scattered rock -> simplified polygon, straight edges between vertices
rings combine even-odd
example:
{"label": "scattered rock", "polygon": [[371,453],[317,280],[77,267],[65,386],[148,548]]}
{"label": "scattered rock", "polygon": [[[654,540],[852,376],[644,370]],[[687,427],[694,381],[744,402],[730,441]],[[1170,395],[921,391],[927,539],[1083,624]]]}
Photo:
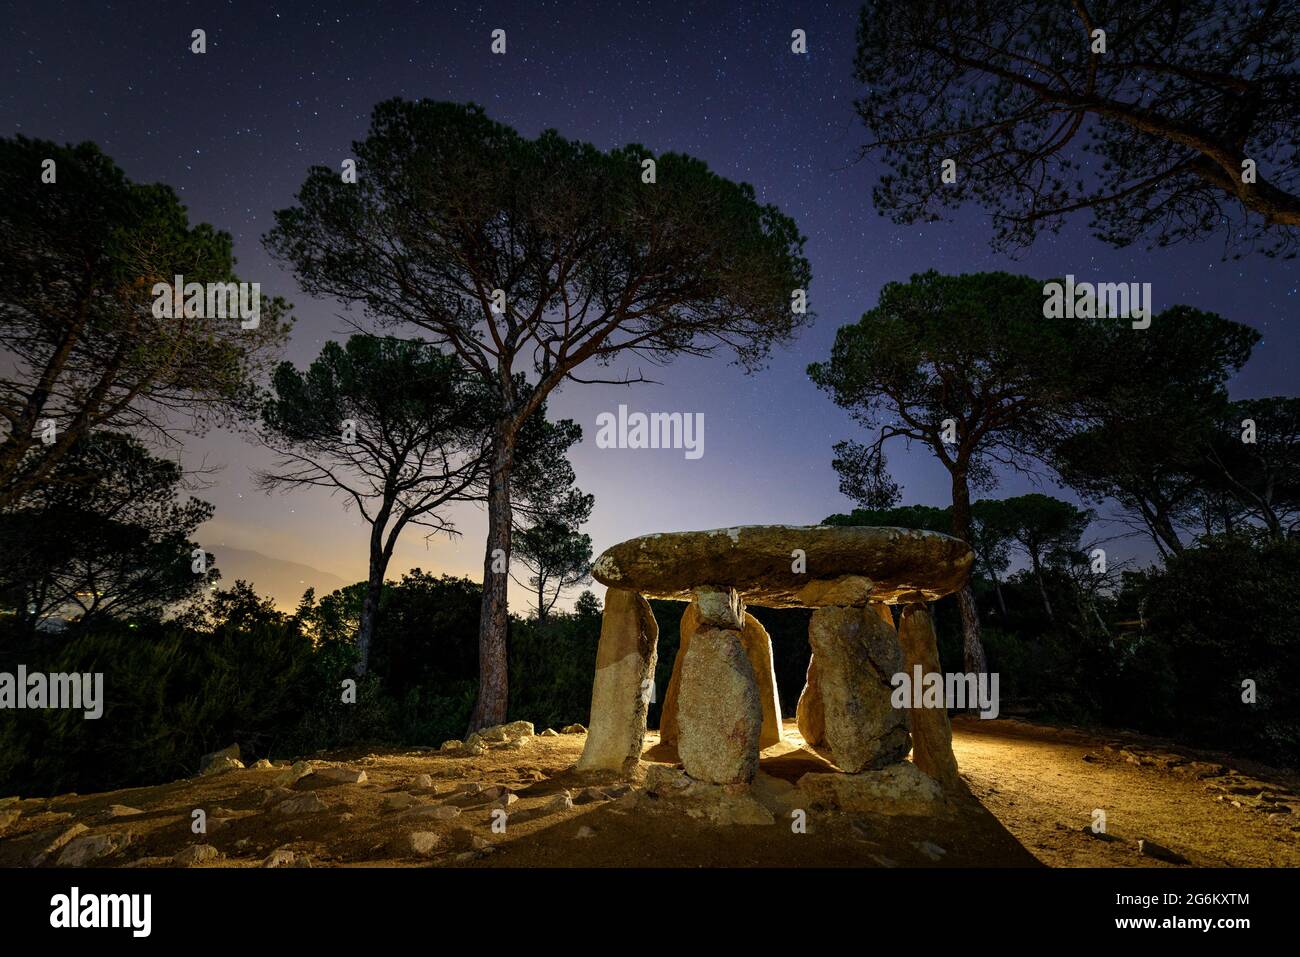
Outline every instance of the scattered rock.
{"label": "scattered rock", "polygon": [[914,845],[924,856],[933,861],[939,861],[947,853],[944,848],[927,840]]}
{"label": "scattered rock", "polygon": [[541,732],[539,736],[544,737],[553,737],[558,736],[558,732],[552,728],[548,728]]}
{"label": "scattered rock", "polygon": [[903,762],[879,770],[848,774],[829,772],[809,772],[799,779],[797,789],[802,799],[810,804],[841,810],[893,815],[931,815],[944,807],[943,793],[939,785],[909,762]]}
{"label": "scattered rock", "polygon": [[429,774],[420,774],[413,779],[408,787],[414,790],[420,790],[431,789],[435,786],[433,780]]}
{"label": "scattered rock", "polygon": [[222,755],[215,758],[206,765],[200,773],[205,776],[231,770],[235,770],[244,769],[244,764],[236,758]]}
{"label": "scattered rock", "polygon": [[240,769],[244,765],[239,761],[241,754],[239,746],[236,742],[223,749],[206,754],[201,757],[199,768],[201,773],[206,773],[213,764],[222,763],[224,759],[230,759],[238,763]]}
{"label": "scattered rock", "polygon": [[458,739],[450,739],[442,743],[439,749],[442,752],[456,751],[464,748],[465,744],[464,742]]}
{"label": "scattered rock", "polygon": [[1177,864],[1191,864],[1187,858],[1171,849],[1147,839],[1138,839],[1138,850],[1140,854],[1170,863]]}
{"label": "scattered rock", "polygon": [[312,773],[313,769],[307,761],[297,761],[291,767],[277,775],[275,779],[276,784],[283,787],[290,787],[302,778]]}
{"label": "scattered rock", "polygon": [[259,770],[272,769],[275,767],[270,760],[265,758],[261,758],[251,768]]}
{"label": "scattered rock", "polygon": [[472,757],[481,755],[487,751],[486,745],[479,741],[477,742],[467,743],[464,748],[464,753],[468,756]]}
{"label": "scattered rock", "polygon": [[415,796],[405,792],[398,792],[385,796],[382,806],[383,810],[388,811],[404,810],[411,807],[419,802]]}
{"label": "scattered rock", "polygon": [[22,811],[18,808],[6,808],[0,810],[0,834],[3,834],[5,830],[15,823],[21,817]]}
{"label": "scattered rock", "polygon": [[270,868],[289,867],[294,866],[296,858],[295,853],[291,850],[284,848],[278,848],[265,858],[261,865],[264,868]]}
{"label": "scattered rock", "polygon": [[365,771],[349,768],[331,767],[316,770],[313,776],[327,782],[342,784],[363,784],[367,782],[367,775]]}
{"label": "scattered rock", "polygon": [[573,723],[561,729],[561,734],[585,734],[587,729],[581,723]]}
{"label": "scattered rock", "polygon": [[57,860],[56,865],[60,867],[80,867],[122,849],[130,844],[132,835],[128,832],[115,834],[111,833],[87,834],[73,838],[64,848]]}
{"label": "scattered rock", "polygon": [[194,866],[212,862],[217,860],[222,856],[216,847],[206,844],[190,845],[176,853],[172,859],[173,863],[179,866]]}
{"label": "scattered rock", "polygon": [[279,816],[288,817],[321,812],[326,810],[327,806],[314,791],[282,800],[275,804],[272,812]]}
{"label": "scattered rock", "polygon": [[31,867],[39,866],[43,863],[52,855],[60,850],[71,841],[89,830],[85,824],[76,823],[60,831],[49,839],[43,847],[31,860]]}
{"label": "scattered rock", "polygon": [[581,839],[587,839],[595,836],[597,832],[592,828],[586,825],[583,825],[578,828],[574,838]]}
{"label": "scattered rock", "polygon": [[296,792],[288,788],[278,786],[274,786],[263,791],[261,801],[262,807],[269,807],[285,799],[295,796]]}
{"label": "scattered rock", "polygon": [[433,853],[438,847],[442,839],[438,833],[424,831],[419,831],[406,834],[403,851],[420,856],[427,856]]}
{"label": "scattered rock", "polygon": [[118,804],[108,806],[102,814],[103,819],[112,819],[139,815],[144,813],[141,809]]}

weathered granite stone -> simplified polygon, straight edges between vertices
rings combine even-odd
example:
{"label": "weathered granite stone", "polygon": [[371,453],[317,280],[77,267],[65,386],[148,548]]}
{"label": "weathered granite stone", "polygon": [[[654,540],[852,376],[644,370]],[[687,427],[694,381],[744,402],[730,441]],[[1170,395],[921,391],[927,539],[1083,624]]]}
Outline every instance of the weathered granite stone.
{"label": "weathered granite stone", "polygon": [[735,630],[742,630],[745,613],[745,603],[733,588],[698,587],[694,591],[694,601],[700,621],[701,627],[720,628]]}
{"label": "weathered granite stone", "polygon": [[698,607],[693,601],[687,604],[679,625],[679,643],[670,678],[661,706],[659,725],[660,740],[664,743],[675,743],[679,736],[678,711],[678,702],[682,664],[691,639],[700,626],[700,617]]}
{"label": "weathered granite stone", "polygon": [[742,646],[754,672],[762,713],[762,722],[759,743],[760,748],[770,747],[782,741],[782,729],[780,705],[773,660],[771,638],[761,624],[751,615],[746,612],[741,637]]}
{"label": "weathered granite stone", "polygon": [[874,602],[869,605],[871,610],[875,612],[881,621],[895,629],[895,624],[893,612],[890,606],[882,602]]}
{"label": "weathered granite stone", "polygon": [[891,676],[900,670],[901,657],[895,633],[874,612],[864,608],[823,607],[813,613],[809,627],[809,639],[818,665],[825,724],[825,737],[837,765],[849,774],[903,760],[910,745],[904,714],[891,705]]}
{"label": "weathered granite stone", "polygon": [[645,734],[649,696],[645,693],[648,682],[653,680],[657,646],[658,628],[648,602],[640,594],[612,587],[607,593],[593,685],[591,715],[583,753],[577,764],[579,771],[604,770],[630,771],[639,761]]}
{"label": "weathered granite stone", "polygon": [[695,779],[716,784],[749,782],[757,770],[762,711],[753,669],[737,632],[724,629],[706,629],[699,630],[692,638],[683,663],[678,717],[680,728],[679,753],[688,774]]}
{"label": "weathered granite stone", "polygon": [[824,709],[821,694],[819,669],[816,655],[814,653],[810,658],[806,676],[806,682],[797,703],[796,718],[798,728],[807,745],[816,746],[825,741],[825,730]]}
{"label": "weathered granite stone", "polygon": [[[951,724],[946,707],[933,708],[913,708],[910,712],[910,724],[912,732],[912,761],[919,769],[949,790],[959,786],[958,767],[953,753]],[[925,605],[913,604],[903,609],[899,624],[898,635],[903,655],[903,671],[909,675],[914,674],[914,667],[920,665],[922,674],[941,673],[933,622]]]}
{"label": "weathered granite stone", "polygon": [[[770,638],[761,624],[751,615],[745,612],[741,642],[754,670],[763,715],[760,748],[770,747],[781,741],[781,714],[773,662]],[[693,602],[686,607],[679,628],[679,646],[671,675],[661,707],[659,724],[660,742],[675,743],[679,737],[679,699],[682,664],[692,636],[702,625],[697,605]]]}
{"label": "weathered granite stone", "polygon": [[[735,588],[747,604],[776,607],[804,606],[806,599],[845,601],[846,590],[855,605],[866,598],[862,581],[846,581],[852,577],[871,583],[870,600],[894,603],[931,601],[962,588],[967,579],[974,555],[964,541],[939,533],[889,527],[769,526],[744,526],[728,529],[648,535],[615,545],[602,554],[593,565],[593,577],[610,587],[633,590],[649,597],[688,600],[697,588],[717,582]],[[796,549],[803,551],[805,572],[796,571],[790,557]],[[816,581],[833,583],[822,587],[822,598],[810,584]]]}
{"label": "weathered granite stone", "polygon": [[884,815],[926,815],[935,813],[944,807],[943,792],[937,782],[925,775],[911,763],[904,761],[879,770],[848,774],[832,772],[814,772],[803,775],[797,783],[797,790],[808,805],[851,812],[867,812]]}
{"label": "weathered granite stone", "polygon": [[832,579],[818,578],[811,581],[797,592],[798,604],[808,607],[837,606],[858,606],[867,604],[875,589],[875,584],[870,579],[857,575],[846,575]]}

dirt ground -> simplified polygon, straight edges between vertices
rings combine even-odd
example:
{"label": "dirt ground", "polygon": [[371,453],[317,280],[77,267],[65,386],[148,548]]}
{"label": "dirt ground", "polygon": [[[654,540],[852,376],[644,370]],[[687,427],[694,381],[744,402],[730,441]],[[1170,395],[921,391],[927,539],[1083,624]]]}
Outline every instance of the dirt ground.
{"label": "dirt ground", "polygon": [[[954,721],[954,748],[969,793],[952,799],[942,814],[912,817],[807,809],[807,833],[797,833],[786,818],[767,825],[719,825],[636,788],[579,777],[573,770],[585,735],[533,736],[518,748],[494,747],[477,757],[424,749],[314,755],[312,773],[284,787],[285,761],[272,768],[233,770],[144,788],[42,799],[0,799],[0,866],[54,866],[73,841],[102,836],[91,866],[187,867],[176,855],[200,844],[187,864],[220,867],[299,866],[645,867],[698,866],[1180,866],[1140,853],[1138,839],[1162,845],[1196,866],[1300,866],[1300,780],[1275,770],[1132,735],[1086,732],[1005,720],[987,722],[963,717]],[[793,722],[786,722],[787,742],[763,752],[764,774],[793,783],[806,771],[831,769],[826,758],[804,747]],[[334,783],[318,773],[332,767],[366,772],[364,783]],[[673,763],[677,756],[649,734],[644,760]],[[206,812],[207,834],[192,833],[195,808]],[[303,798],[310,809],[288,815],[276,807]],[[1095,835],[1091,826],[1095,810],[1105,811],[1105,835]],[[562,791],[580,803],[566,807]]]}

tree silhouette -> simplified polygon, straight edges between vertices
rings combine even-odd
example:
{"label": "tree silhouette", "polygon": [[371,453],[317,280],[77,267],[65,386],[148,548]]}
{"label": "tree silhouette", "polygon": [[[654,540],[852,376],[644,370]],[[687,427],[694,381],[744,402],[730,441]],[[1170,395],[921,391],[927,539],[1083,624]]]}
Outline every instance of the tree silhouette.
{"label": "tree silhouette", "polygon": [[[334,169],[312,168],[292,208],[279,211],[266,245],[291,266],[308,293],[336,297],[381,322],[416,324],[449,349],[492,390],[500,413],[493,427],[480,641],[480,688],[470,727],[479,728],[504,721],[508,695],[506,591],[513,525],[511,483],[520,431],[553,390],[566,381],[596,382],[585,369],[624,357],[656,362],[730,347],[748,368],[758,364],[773,343],[785,341],[811,316],[791,308],[796,290],[807,290],[811,275],[795,223],[774,207],[757,203],[752,187],[727,181],[690,156],[657,155],[636,144],[605,152],[550,131],[528,140],[471,105],[393,99],[376,106],[367,138],[354,144],[358,182],[345,183]],[[517,386],[516,373],[532,376],[526,391]]]}
{"label": "tree silhouette", "polygon": [[[1122,247],[1142,238],[1156,246],[1221,234],[1226,248],[1256,246],[1293,255],[1300,225],[1300,177],[1296,102],[1300,100],[1300,8],[1285,0],[1229,5],[1212,0],[1097,0],[1069,3],[1058,0],[987,0],[977,3],[924,0],[870,0],[860,11],[855,76],[866,86],[855,105],[871,136],[862,153],[882,159],[888,170],[873,191],[875,207],[898,223],[930,221],[971,200],[993,213],[997,247],[1025,247],[1044,229],[1055,231],[1071,211],[1091,210],[1093,232],[1104,241]],[[958,165],[947,183],[940,174],[949,159]]]}

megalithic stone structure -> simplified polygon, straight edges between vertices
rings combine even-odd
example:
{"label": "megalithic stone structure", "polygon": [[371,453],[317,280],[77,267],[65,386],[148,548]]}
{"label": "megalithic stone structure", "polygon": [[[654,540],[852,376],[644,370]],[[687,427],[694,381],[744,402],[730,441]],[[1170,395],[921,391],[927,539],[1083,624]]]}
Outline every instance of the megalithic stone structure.
{"label": "megalithic stone structure", "polygon": [[585,747],[577,765],[578,770],[610,770],[628,773],[639,762],[644,740],[650,696],[647,692],[653,679],[657,650],[658,627],[648,602],[636,591],[609,587],[606,596],[593,685],[591,710]]}

